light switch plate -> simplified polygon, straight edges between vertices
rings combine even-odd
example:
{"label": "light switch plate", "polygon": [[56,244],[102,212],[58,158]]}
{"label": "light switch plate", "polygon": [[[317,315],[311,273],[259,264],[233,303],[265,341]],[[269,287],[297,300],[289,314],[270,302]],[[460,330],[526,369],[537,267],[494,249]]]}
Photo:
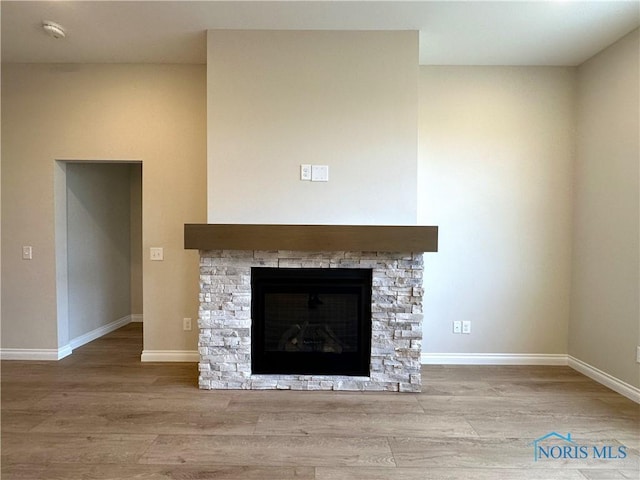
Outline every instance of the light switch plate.
{"label": "light switch plate", "polygon": [[22,249],[22,259],[25,260],[32,260],[32,246],[23,246]]}
{"label": "light switch plate", "polygon": [[151,247],[150,250],[150,260],[153,261],[163,261],[163,248],[161,247]]}
{"label": "light switch plate", "polygon": [[329,167],[326,165],[312,165],[311,170],[311,180],[314,182],[328,182],[329,178]]}

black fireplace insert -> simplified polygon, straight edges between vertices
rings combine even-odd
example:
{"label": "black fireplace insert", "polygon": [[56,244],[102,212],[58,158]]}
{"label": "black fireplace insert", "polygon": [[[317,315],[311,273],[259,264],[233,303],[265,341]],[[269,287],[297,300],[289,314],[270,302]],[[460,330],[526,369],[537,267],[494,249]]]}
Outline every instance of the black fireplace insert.
{"label": "black fireplace insert", "polygon": [[253,267],[251,271],[252,303],[252,374],[306,374],[329,375],[369,376],[370,371],[371,335],[371,303],[372,269],[292,268],[269,268]]}

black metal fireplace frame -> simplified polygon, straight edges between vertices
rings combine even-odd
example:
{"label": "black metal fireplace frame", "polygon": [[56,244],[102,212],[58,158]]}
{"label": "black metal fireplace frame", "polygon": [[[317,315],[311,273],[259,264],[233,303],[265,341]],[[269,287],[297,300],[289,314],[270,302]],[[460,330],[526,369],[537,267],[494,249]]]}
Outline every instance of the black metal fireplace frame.
{"label": "black metal fireplace frame", "polygon": [[[252,267],[251,274],[252,299],[251,306],[252,323],[251,330],[252,345],[251,354],[252,374],[291,374],[324,375],[369,376],[370,372],[371,344],[371,328],[372,270],[355,268],[284,268]],[[358,345],[357,352],[326,353],[320,352],[282,352],[266,351],[262,340],[265,334],[263,318],[265,295],[269,293],[356,293],[358,297],[358,313],[357,317]]]}

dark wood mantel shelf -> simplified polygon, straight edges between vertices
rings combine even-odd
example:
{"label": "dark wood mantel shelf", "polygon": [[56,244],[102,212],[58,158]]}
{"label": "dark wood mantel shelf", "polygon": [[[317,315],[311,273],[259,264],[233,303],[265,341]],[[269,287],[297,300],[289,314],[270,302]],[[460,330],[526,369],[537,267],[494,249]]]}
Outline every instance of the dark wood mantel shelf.
{"label": "dark wood mantel shelf", "polygon": [[298,225],[232,224],[184,224],[184,241],[185,249],[211,250],[283,250],[306,251],[374,251],[397,252],[436,252],[438,247],[438,226],[362,226],[340,225]]}

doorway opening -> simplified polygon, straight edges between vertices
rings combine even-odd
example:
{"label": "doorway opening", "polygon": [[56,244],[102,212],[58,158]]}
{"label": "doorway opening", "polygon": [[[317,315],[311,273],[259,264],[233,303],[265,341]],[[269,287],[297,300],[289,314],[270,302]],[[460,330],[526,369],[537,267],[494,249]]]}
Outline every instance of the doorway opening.
{"label": "doorway opening", "polygon": [[58,344],[69,352],[131,322],[143,322],[142,259],[142,162],[56,161],[56,263],[58,315]]}

